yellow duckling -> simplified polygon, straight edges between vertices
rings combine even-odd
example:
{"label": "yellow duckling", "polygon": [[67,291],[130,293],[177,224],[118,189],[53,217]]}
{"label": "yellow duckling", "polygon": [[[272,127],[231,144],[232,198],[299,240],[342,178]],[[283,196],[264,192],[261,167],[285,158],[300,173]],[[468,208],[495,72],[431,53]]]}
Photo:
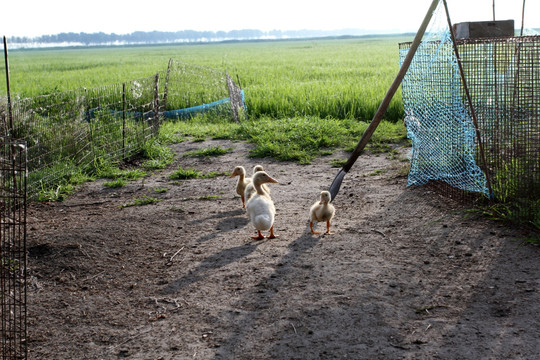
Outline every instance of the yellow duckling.
{"label": "yellow duckling", "polygon": [[[255,189],[253,183],[251,182],[247,184],[245,191],[245,196],[247,202],[251,196],[255,193]],[[253,175],[258,172],[263,171],[264,171],[264,169],[262,165],[255,165],[253,169]],[[270,194],[270,190],[268,186],[265,184],[262,185],[264,191],[269,194]]]}
{"label": "yellow duckling", "polygon": [[327,191],[322,191],[320,195],[320,201],[315,202],[310,209],[310,225],[311,233],[316,234],[321,233],[314,231],[313,226],[313,222],[326,222],[327,228],[326,234],[332,234],[330,231],[330,223],[335,214],[335,207],[330,203],[331,199],[331,194]]}
{"label": "yellow duckling", "polygon": [[259,234],[251,238],[259,240],[265,239],[261,232],[262,231],[270,230],[268,238],[271,239],[278,237],[274,233],[273,228],[275,213],[276,212],[274,204],[270,196],[263,188],[263,184],[270,183],[278,183],[278,181],[269,176],[265,171],[255,172],[255,174],[252,181],[256,192],[248,199],[247,206],[247,213],[251,222]]}
{"label": "yellow duckling", "polygon": [[230,177],[231,178],[236,177],[234,176],[239,176],[239,178],[237,182],[236,189],[237,194],[240,195],[242,202],[242,208],[245,208],[246,206],[245,190],[248,184],[251,183],[251,179],[245,177],[246,173],[245,168],[242,166],[239,166],[235,167]]}

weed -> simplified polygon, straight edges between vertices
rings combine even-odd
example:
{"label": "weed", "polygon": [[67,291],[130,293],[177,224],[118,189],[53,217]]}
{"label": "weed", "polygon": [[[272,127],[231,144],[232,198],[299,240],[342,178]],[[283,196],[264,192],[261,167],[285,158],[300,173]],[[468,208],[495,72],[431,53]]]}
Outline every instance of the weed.
{"label": "weed", "polygon": [[224,148],[218,147],[220,146],[217,146],[213,147],[201,149],[200,149],[188,152],[185,153],[184,156],[199,157],[203,157],[220,156],[229,153],[233,151],[233,147]]}
{"label": "weed", "polygon": [[155,198],[146,196],[145,196],[141,198],[135,198],[133,202],[122,205],[121,207],[141,206],[146,205],[153,204],[162,201],[162,199]]}
{"label": "weed", "polygon": [[340,168],[344,166],[347,161],[347,159],[331,159],[330,162],[331,166],[335,168]]}
{"label": "weed", "polygon": [[213,200],[221,197],[219,196],[221,195],[205,195],[207,196],[202,196],[198,198],[201,200]]}
{"label": "weed", "polygon": [[387,171],[383,169],[377,169],[367,174],[362,175],[365,177],[372,176],[376,176],[381,175]]}

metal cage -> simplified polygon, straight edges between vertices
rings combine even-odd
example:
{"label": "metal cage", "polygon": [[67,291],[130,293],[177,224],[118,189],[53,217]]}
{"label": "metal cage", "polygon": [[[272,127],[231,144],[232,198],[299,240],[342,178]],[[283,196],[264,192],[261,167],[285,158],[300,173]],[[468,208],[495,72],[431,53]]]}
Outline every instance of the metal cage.
{"label": "metal cage", "polygon": [[[476,149],[477,163],[488,176],[495,201],[508,205],[520,212],[517,217],[534,218],[540,204],[540,36],[461,39],[456,42],[472,104],[467,99],[463,85],[459,95],[466,109],[471,110],[471,104],[475,112],[486,161],[484,165],[481,160],[480,147]],[[438,83],[456,81],[447,77],[447,64],[441,63],[439,70],[438,64],[431,63],[425,67],[430,69],[431,75],[413,85],[426,89],[433,88],[433,81]],[[456,191],[445,186],[440,188],[455,198]],[[410,43],[401,43],[400,50],[408,50]],[[461,192],[464,199],[476,198],[465,192]],[[432,61],[427,56],[414,61]],[[453,52],[452,48],[446,51]]]}
{"label": "metal cage", "polygon": [[1,359],[26,359],[28,351],[27,347],[26,294],[27,261],[26,238],[26,146],[24,142],[15,142],[0,140],[0,187],[1,191],[0,204],[0,253],[1,265],[0,269],[1,341]]}

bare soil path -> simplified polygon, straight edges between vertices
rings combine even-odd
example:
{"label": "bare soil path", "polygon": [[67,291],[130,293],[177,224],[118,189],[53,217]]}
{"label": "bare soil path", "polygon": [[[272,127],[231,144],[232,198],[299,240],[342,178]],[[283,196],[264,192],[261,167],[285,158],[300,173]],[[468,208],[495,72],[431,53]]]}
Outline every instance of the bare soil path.
{"label": "bare soil path", "polygon": [[[406,188],[406,178],[398,174],[402,163],[379,155],[362,155],[346,178],[335,202],[336,216],[332,226],[335,235],[310,235],[308,222],[309,208],[338,172],[323,157],[308,166],[247,157],[251,144],[218,140],[184,142],[173,146],[179,157],[168,169],[116,189],[105,188],[102,180],[87,184],[62,203],[31,204],[28,214],[29,279],[28,308],[30,359],[387,359],[540,359],[540,248],[519,240],[531,234],[526,231],[472,216],[459,206],[423,188]],[[280,183],[270,185],[277,210],[275,229],[279,239],[256,241],[249,238],[255,233],[234,191],[235,179],[223,177],[172,182],[167,176],[179,167],[230,173],[236,164],[245,166],[249,173],[258,162]],[[183,157],[185,151],[217,145],[235,148],[231,154],[207,159]],[[121,206],[147,196],[163,199],[151,205],[125,207]]]}

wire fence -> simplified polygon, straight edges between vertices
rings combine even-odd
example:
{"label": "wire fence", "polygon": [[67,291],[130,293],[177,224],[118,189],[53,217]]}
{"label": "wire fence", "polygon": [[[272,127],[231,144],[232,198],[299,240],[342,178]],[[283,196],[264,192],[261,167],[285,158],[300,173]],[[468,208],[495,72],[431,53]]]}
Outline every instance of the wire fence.
{"label": "wire fence", "polygon": [[25,142],[13,142],[8,139],[0,139],[0,261],[0,305],[1,311],[0,315],[1,327],[1,360],[25,359],[27,355],[26,287],[27,270],[26,253],[26,148]]}
{"label": "wire fence", "polygon": [[74,176],[75,168],[82,169],[95,167],[102,160],[116,162],[126,159],[140,152],[146,142],[158,134],[161,122],[165,119],[178,120],[206,114],[225,116],[239,121],[239,109],[243,109],[243,94],[226,73],[212,69],[184,63],[171,59],[167,69],[149,77],[92,89],[83,88],[75,90],[19,100],[13,103],[11,111],[5,107],[1,113],[2,118],[1,135],[14,139],[25,139],[28,147],[28,195],[32,200],[45,191],[51,191]]}
{"label": "wire fence", "polygon": [[[448,37],[442,35],[439,39],[426,41],[415,55],[411,69],[404,82],[402,91],[406,116],[405,122],[413,144],[409,181],[410,185],[420,185],[430,182],[442,181],[452,186],[438,187],[453,196],[460,192],[462,198],[477,199],[471,192],[483,193],[494,198],[498,203],[507,205],[513,212],[513,216],[528,219],[537,219],[540,206],[540,36],[464,39],[456,41],[472,103],[468,101],[457,67],[454,51]],[[402,58],[410,48],[410,43],[404,43],[400,45]],[[471,105],[474,110],[478,125],[476,130],[471,119]],[[479,139],[474,135],[477,129],[480,135]]]}
{"label": "wire fence", "polygon": [[74,175],[82,169],[90,171],[103,162],[119,162],[140,152],[147,141],[155,137],[158,133],[161,122],[165,119],[183,119],[203,115],[223,116],[239,121],[244,109],[243,93],[226,73],[183,63],[170,59],[168,69],[149,77],[92,89],[81,89],[21,100],[0,106],[0,249],[1,360],[27,359],[26,279],[26,200],[38,197],[40,193],[57,189],[62,184],[71,182]]}

